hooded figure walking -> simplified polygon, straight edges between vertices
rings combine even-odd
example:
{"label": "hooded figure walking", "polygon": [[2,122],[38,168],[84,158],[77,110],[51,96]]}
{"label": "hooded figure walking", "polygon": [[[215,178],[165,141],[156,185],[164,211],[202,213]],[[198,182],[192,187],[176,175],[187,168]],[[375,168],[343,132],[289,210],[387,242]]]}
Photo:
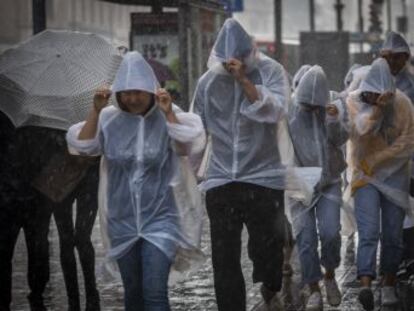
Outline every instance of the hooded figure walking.
{"label": "hooded figure walking", "polygon": [[[409,46],[405,39],[399,34],[394,32],[390,32],[387,37],[381,49],[381,55],[388,63],[390,67],[392,75],[395,77],[396,88],[405,94],[410,99],[412,104],[414,105],[414,75],[409,71],[408,64],[411,57],[411,51]],[[404,247],[405,247],[403,259],[404,259],[403,266],[407,273],[406,275],[407,279],[410,275],[414,275],[414,221],[408,217],[407,217],[405,221],[403,237],[404,239]],[[412,165],[410,187],[410,195],[414,197],[414,169]]]}
{"label": "hooded figure walking", "polygon": [[171,267],[179,247],[190,248],[180,227],[179,213],[175,202],[172,184],[177,171],[177,154],[188,154],[196,151],[193,143],[205,139],[201,121],[197,115],[183,112],[173,105],[169,93],[158,87],[158,82],[151,67],[138,52],[130,52],[125,55],[116,76],[112,91],[115,95],[117,106],[107,106],[111,91],[104,87],[96,92],[92,109],[86,121],[72,126],[69,130],[67,136],[68,145],[80,154],[89,155],[103,155],[107,161],[108,177],[107,195],[108,205],[107,221],[110,244],[109,257],[117,260],[125,291],[125,310],[151,310],[166,311],[170,310],[168,298],[168,278]]}
{"label": "hooded figure walking", "polygon": [[199,79],[193,103],[193,110],[200,115],[207,133],[211,139],[211,155],[207,164],[205,179],[201,186],[206,192],[206,203],[211,229],[212,256],[214,275],[214,282],[218,311],[241,311],[246,309],[246,290],[240,262],[241,256],[241,234],[244,224],[249,234],[248,253],[253,263],[253,281],[262,283],[261,291],[266,304],[275,310],[280,307],[277,295],[281,288],[282,278],[284,231],[284,202],[285,170],[281,162],[277,140],[277,124],[286,117],[289,96],[289,84],[283,67],[275,61],[257,52],[250,37],[238,22],[229,18],[224,24],[215,43],[208,62],[208,71]]}
{"label": "hooded figure walking", "polygon": [[[315,196],[310,207],[305,206],[301,203],[289,198],[291,212],[293,220],[293,229],[297,243],[301,265],[302,277],[304,283],[309,286],[311,294],[306,304],[305,310],[310,311],[323,310],[323,301],[319,281],[324,280],[328,303],[333,306],[338,306],[341,302],[341,294],[335,279],[335,269],[339,267],[341,242],[340,229],[340,209],[342,202],[342,183],[341,174],[346,167],[344,154],[341,148],[347,141],[348,135],[337,120],[330,118],[330,106],[328,106],[330,99],[327,79],[321,67],[313,66],[304,74],[297,87],[295,99],[295,107],[290,114],[289,123],[289,128],[295,152],[297,167],[322,167],[322,176],[316,188]],[[336,100],[334,105],[344,112],[341,100]],[[318,253],[318,236],[321,242],[321,257]],[[322,275],[321,264],[326,270]]]}
{"label": "hooded figure walking", "polygon": [[409,207],[410,163],[414,146],[414,113],[410,101],[403,93],[396,89],[389,65],[381,58],[374,61],[365,77],[356,90],[350,93],[347,99],[347,108],[349,117],[350,153],[349,165],[352,171],[351,182],[352,191],[355,201],[355,213],[359,237],[357,257],[357,274],[362,287],[358,297],[365,310],[374,310],[374,298],[371,286],[372,280],[376,279],[376,256],[379,239],[381,238],[382,253],[381,258],[381,270],[383,277],[381,292],[382,306],[394,306],[398,304],[398,299],[395,292],[396,274],[403,255],[403,225],[405,213]]}

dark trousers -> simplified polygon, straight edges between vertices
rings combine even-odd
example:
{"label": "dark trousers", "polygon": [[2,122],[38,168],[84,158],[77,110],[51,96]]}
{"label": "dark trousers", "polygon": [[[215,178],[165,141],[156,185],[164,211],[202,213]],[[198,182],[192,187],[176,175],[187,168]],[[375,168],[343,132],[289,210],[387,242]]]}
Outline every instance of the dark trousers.
{"label": "dark trousers", "polygon": [[[404,251],[404,257],[403,255],[404,260],[410,261],[414,260],[414,227],[410,228],[404,229],[403,233]],[[411,178],[410,191],[410,195],[414,197],[414,180],[412,179]]]}
{"label": "dark trousers", "polygon": [[413,261],[414,259],[414,227],[411,228],[406,229],[405,228],[403,232],[404,250],[404,259],[408,261]]}
{"label": "dark trousers", "polygon": [[[77,249],[83,273],[86,297],[87,311],[99,310],[99,294],[96,286],[95,269],[95,252],[91,240],[91,235],[97,212],[98,207],[97,200],[99,165],[94,165],[76,188],[64,201],[54,205],[53,212],[59,234],[60,246],[60,259],[67,292],[68,300],[69,310],[74,311],[80,310],[80,301],[77,268],[75,253],[75,248]],[[76,199],[76,220],[73,224],[73,204]]]}
{"label": "dark trousers", "polygon": [[49,248],[48,237],[51,209],[40,194],[31,199],[20,203],[15,203],[0,206],[0,311],[10,310],[12,282],[12,259],[15,246],[20,230],[24,231],[28,257],[28,272],[27,276],[30,289],[30,293],[28,297],[32,304],[42,303],[42,296],[49,278]]}
{"label": "dark trousers", "polygon": [[214,284],[218,308],[219,311],[242,311],[246,309],[246,296],[244,279],[241,266],[241,235],[244,224],[247,229],[249,237],[248,244],[248,254],[253,263],[253,282],[262,282],[270,289],[276,292],[281,289],[282,281],[283,250],[285,230],[284,201],[284,192],[246,183],[230,183],[223,186],[208,190],[206,196],[207,211],[210,220],[212,251],[212,258],[214,274]]}

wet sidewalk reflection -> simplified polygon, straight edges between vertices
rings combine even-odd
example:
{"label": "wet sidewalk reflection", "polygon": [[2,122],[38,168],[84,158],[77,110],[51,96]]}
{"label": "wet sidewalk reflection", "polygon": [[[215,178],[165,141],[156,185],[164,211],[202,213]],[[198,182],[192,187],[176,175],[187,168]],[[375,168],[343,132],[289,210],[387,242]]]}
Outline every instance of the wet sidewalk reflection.
{"label": "wet sidewalk reflection", "polygon": [[[170,298],[172,310],[188,311],[192,310],[203,311],[216,311],[212,269],[210,255],[208,224],[206,223],[203,236],[202,247],[208,258],[199,271],[190,278],[173,286],[170,291]],[[344,237],[342,252],[342,263],[337,272],[337,279],[343,294],[343,302],[338,308],[331,307],[325,303],[324,311],[358,311],[362,309],[357,301],[358,289],[358,284],[356,280],[356,268],[354,264],[354,254],[352,245],[346,249],[347,242]],[[66,293],[59,260],[59,244],[56,227],[52,222],[50,237],[50,250],[51,278],[45,296],[50,311],[66,310]],[[99,225],[95,224],[93,235],[93,242],[95,246],[97,259],[96,266],[98,283],[101,296],[101,304],[102,310],[123,310],[123,290],[120,282],[112,281],[108,282],[102,273],[101,269],[104,258],[104,254],[99,231]],[[27,261],[24,240],[21,235],[15,251],[13,278],[13,301],[12,310],[21,311],[29,309],[26,297],[27,293],[26,268]],[[292,263],[293,273],[292,277],[285,277],[282,298],[285,304],[285,311],[303,310],[303,302],[307,293],[301,289],[299,265],[294,259]],[[242,257],[242,265],[246,281],[248,310],[255,311],[267,311],[262,303],[258,285],[251,284],[251,265],[247,255],[246,247],[244,247]],[[81,300],[84,304],[83,285],[81,271],[79,273]],[[374,288],[378,306],[380,290],[376,282]],[[395,311],[404,309],[386,310],[381,311]],[[246,235],[243,243],[247,242]]]}

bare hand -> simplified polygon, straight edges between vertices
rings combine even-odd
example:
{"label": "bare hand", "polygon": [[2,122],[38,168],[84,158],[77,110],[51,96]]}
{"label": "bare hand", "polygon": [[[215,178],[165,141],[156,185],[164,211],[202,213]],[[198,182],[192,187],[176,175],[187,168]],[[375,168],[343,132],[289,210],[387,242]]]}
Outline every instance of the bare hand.
{"label": "bare hand", "polygon": [[156,97],[157,102],[160,109],[166,114],[171,113],[172,111],[172,99],[170,94],[169,93],[169,92],[162,88],[161,88],[157,90]]}
{"label": "bare hand", "polygon": [[111,91],[107,85],[105,85],[101,87],[96,90],[93,100],[94,108],[97,113],[100,113],[101,110],[107,106],[109,99],[111,95]]}
{"label": "bare hand", "polygon": [[387,92],[385,93],[380,95],[376,102],[379,107],[383,107],[390,103],[394,96],[395,95],[391,92]]}
{"label": "bare hand", "polygon": [[326,111],[327,115],[334,117],[338,116],[339,112],[337,107],[333,104],[328,104],[326,107]]}
{"label": "bare hand", "polygon": [[240,61],[236,59],[230,59],[226,64],[226,68],[237,81],[242,81],[245,77],[245,65]]}

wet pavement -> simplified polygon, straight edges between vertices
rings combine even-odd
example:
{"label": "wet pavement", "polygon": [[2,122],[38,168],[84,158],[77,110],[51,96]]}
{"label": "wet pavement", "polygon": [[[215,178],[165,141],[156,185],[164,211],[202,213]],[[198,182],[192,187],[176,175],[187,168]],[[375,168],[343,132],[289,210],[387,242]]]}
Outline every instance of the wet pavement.
{"label": "wet pavement", "polygon": [[[213,278],[210,254],[208,225],[206,222],[202,243],[203,252],[207,255],[207,259],[200,269],[186,280],[178,283],[170,288],[170,298],[172,310],[207,310],[212,311],[216,310],[213,283]],[[99,290],[101,295],[101,302],[102,310],[123,310],[123,293],[121,283],[108,278],[108,274],[103,272],[104,252],[99,230],[99,225],[95,224],[93,235],[93,242],[95,246],[97,259],[96,267]],[[50,236],[50,260],[51,278],[45,294],[45,299],[49,310],[66,310],[66,294],[59,261],[59,244],[56,227],[52,221]],[[341,267],[337,271],[337,279],[343,294],[343,301],[340,307],[333,308],[326,304],[323,310],[352,311],[361,310],[357,301],[358,285],[356,281],[356,270],[353,259],[353,252],[347,253],[344,245]],[[13,301],[12,310],[29,310],[26,298],[27,293],[26,266],[27,261],[24,240],[21,234],[15,252],[13,278]],[[297,263],[293,262],[294,272],[293,276],[284,280],[284,290],[281,298],[285,303],[285,310],[301,310],[301,302],[305,294],[302,294],[299,279],[299,272],[297,268]],[[242,264],[246,281],[248,310],[255,311],[264,311],[258,285],[251,284],[251,265],[247,255],[245,246],[242,256]],[[379,289],[375,284],[375,294],[378,299]],[[79,271],[79,279],[82,280],[82,276]],[[246,244],[246,233],[243,240]],[[84,302],[84,295],[82,294],[82,302]],[[344,238],[343,245],[347,244]],[[81,294],[83,289],[81,284]]]}

